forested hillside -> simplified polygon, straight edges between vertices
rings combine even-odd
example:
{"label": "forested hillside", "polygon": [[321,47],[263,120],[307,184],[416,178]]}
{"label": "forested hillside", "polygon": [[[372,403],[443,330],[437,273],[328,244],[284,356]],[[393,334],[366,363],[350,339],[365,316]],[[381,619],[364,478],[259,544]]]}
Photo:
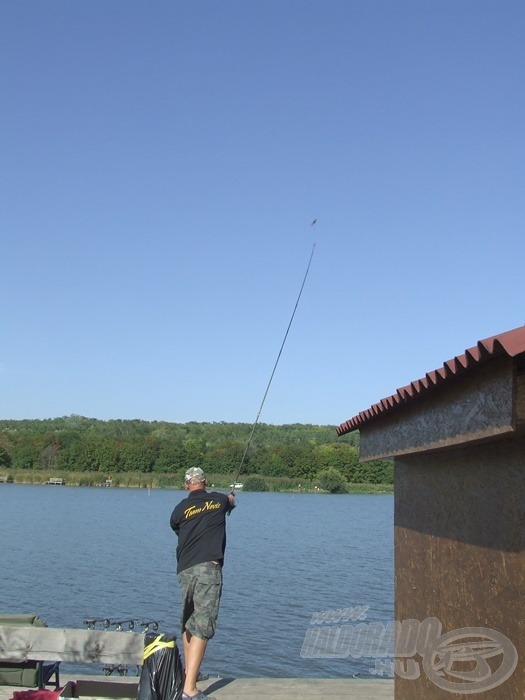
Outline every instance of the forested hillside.
{"label": "forested hillside", "polygon": [[[250,424],[228,423],[187,423],[149,422],[138,420],[115,420],[103,421],[74,415],[66,417],[43,420],[0,420],[0,473],[16,475],[16,480],[41,481],[44,474],[61,475],[77,474],[77,483],[97,483],[113,476],[131,473],[150,476],[148,483],[159,485],[181,484],[184,471],[191,466],[200,466],[220,480],[219,475],[236,476],[252,428]],[[338,439],[334,426],[258,424],[243,467],[243,479],[250,475],[261,477],[257,483],[268,484],[277,478],[292,482],[312,483],[327,471],[339,473],[344,481],[352,483],[391,484],[393,480],[392,463],[388,461],[358,462],[359,437],[356,432]],[[78,478],[79,473],[86,478]]]}

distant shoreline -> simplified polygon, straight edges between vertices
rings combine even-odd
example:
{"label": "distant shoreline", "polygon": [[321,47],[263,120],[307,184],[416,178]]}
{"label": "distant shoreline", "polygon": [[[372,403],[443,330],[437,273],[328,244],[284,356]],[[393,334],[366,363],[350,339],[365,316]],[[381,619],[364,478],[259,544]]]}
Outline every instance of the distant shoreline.
{"label": "distant shoreline", "polygon": [[[101,481],[99,475],[84,475],[83,479],[68,479],[66,475],[62,477],[50,477],[35,479],[28,479],[26,474],[22,478],[18,475],[7,475],[8,481],[3,481],[0,474],[0,487],[5,484],[24,485],[31,485],[57,487],[57,486],[103,488],[129,488],[155,490],[184,490],[183,484],[157,484],[154,479],[149,484],[144,474],[140,480],[130,479],[125,482],[120,480],[107,484]],[[246,489],[237,490],[237,493],[282,493],[297,494],[301,493],[322,494],[330,493],[314,487],[306,486],[299,488],[290,487],[282,484],[274,483],[271,488],[258,491]],[[394,490],[393,484],[348,484],[347,494],[362,494],[366,495],[383,494],[392,494]],[[208,488],[227,491],[232,490],[223,478],[214,479],[210,476]],[[52,483],[53,478],[63,478],[63,483]],[[340,495],[335,493],[329,495]]]}

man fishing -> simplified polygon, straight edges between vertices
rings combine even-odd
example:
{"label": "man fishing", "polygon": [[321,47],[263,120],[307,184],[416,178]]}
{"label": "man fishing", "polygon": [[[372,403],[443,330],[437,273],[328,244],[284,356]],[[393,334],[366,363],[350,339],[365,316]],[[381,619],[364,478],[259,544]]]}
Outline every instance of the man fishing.
{"label": "man fishing", "polygon": [[202,469],[194,466],[185,473],[185,487],[190,494],[174,508],[169,523],[178,537],[177,555],[177,574],[182,597],[182,611],[181,620],[185,667],[185,678],[182,700],[214,700],[198,690],[196,685],[207,644],[214,634],[222,589],[222,570],[226,541],[226,516],[235,506],[235,495],[206,491],[206,477]]}

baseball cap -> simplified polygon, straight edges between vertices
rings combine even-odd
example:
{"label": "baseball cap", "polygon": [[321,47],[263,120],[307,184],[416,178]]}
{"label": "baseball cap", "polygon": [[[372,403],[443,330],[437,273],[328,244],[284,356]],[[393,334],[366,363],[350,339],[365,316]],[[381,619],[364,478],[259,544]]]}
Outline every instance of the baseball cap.
{"label": "baseball cap", "polygon": [[187,470],[185,474],[185,482],[189,481],[194,478],[201,482],[205,481],[206,477],[204,471],[198,467],[194,467]]}

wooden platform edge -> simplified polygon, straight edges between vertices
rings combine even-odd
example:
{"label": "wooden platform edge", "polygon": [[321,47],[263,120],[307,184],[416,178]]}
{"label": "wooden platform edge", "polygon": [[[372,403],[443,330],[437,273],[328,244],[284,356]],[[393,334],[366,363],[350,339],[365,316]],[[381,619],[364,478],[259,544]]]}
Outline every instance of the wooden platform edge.
{"label": "wooden platform edge", "polygon": [[0,661],[55,661],[108,664],[143,664],[145,634],[135,632],[86,630],[12,626],[0,626]]}

